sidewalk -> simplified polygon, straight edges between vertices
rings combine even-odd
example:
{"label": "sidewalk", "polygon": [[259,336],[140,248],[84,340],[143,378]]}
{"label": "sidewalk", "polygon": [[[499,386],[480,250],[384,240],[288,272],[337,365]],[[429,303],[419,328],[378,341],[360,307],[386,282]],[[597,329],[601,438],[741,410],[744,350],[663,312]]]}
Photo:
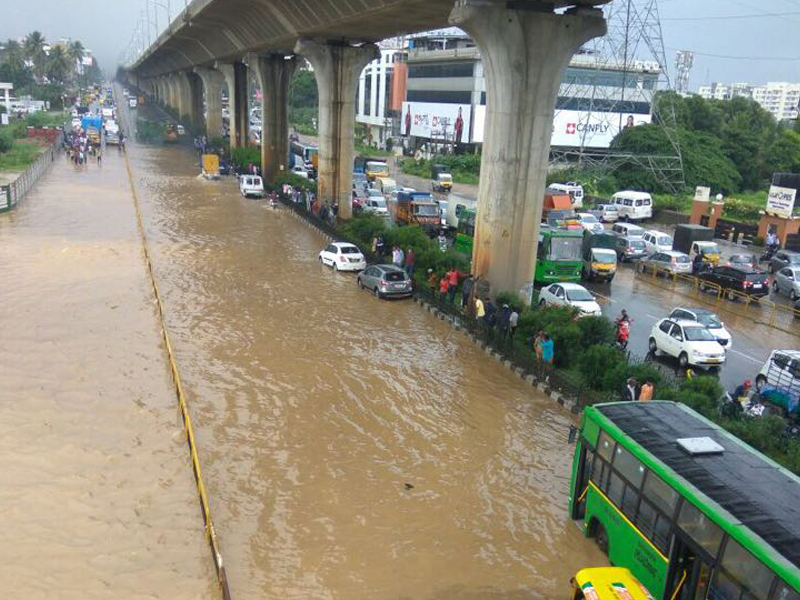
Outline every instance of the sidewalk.
{"label": "sidewalk", "polygon": [[123,156],[112,150],[104,155],[102,168],[94,162],[78,168],[62,156],[40,180],[17,210],[0,215],[0,330],[4,335],[0,350],[0,470],[3,474],[0,511],[4,516],[3,543],[0,549],[0,589],[6,598],[45,599],[177,599],[214,598],[218,595],[173,386],[168,374],[152,294],[145,268]]}

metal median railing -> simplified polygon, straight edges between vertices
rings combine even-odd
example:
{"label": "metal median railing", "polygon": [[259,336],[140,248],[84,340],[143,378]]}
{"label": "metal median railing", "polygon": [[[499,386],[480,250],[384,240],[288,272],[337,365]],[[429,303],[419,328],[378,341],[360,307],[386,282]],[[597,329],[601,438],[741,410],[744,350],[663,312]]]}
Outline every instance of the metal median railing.
{"label": "metal median railing", "polygon": [[693,275],[676,273],[664,268],[640,264],[636,269],[636,277],[651,284],[667,288],[674,292],[697,300],[705,304],[724,309],[758,324],[763,324],[800,337],[800,310],[777,303],[766,297],[761,297],[726,288]]}
{"label": "metal median railing", "polygon": [[38,180],[46,171],[60,153],[61,147],[60,136],[51,146],[47,148],[13,181],[9,184],[0,187],[0,213],[10,211],[18,205]]}

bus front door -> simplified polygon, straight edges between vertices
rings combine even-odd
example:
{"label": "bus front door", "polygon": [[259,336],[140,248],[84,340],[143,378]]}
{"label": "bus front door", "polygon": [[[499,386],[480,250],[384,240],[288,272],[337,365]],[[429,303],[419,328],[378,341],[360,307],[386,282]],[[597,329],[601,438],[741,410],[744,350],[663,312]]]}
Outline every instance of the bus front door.
{"label": "bus front door", "polygon": [[592,448],[587,446],[585,442],[581,441],[580,461],[575,480],[575,488],[573,492],[575,500],[573,502],[573,513],[572,518],[576,520],[584,518],[586,505],[586,497],[591,476],[592,466],[594,458],[594,452]]}
{"label": "bus front door", "polygon": [[693,543],[682,536],[677,530],[670,559],[670,566],[664,600],[704,600],[712,570],[711,560]]}

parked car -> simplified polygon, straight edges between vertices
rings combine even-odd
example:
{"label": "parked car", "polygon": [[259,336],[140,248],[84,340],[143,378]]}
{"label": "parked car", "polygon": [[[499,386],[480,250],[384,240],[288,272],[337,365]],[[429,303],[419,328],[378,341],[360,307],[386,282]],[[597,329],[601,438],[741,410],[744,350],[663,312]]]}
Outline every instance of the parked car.
{"label": "parked car", "polygon": [[772,285],[773,289],[776,293],[782,292],[788,294],[791,298],[793,302],[800,300],[800,267],[784,267],[777,272],[773,277]]}
{"label": "parked car", "polygon": [[727,262],[728,266],[746,266],[754,269],[758,267],[758,258],[755,254],[745,253],[740,253],[738,254],[734,254],[730,256]]}
{"label": "parked car", "polygon": [[643,237],[645,230],[641,227],[637,225],[628,223],[615,223],[612,227],[612,231],[617,234],[625,237],[634,238],[639,238]]}
{"label": "parked car", "polygon": [[389,213],[386,201],[382,196],[378,197],[370,196],[364,200],[363,207],[363,211],[374,213],[382,217],[389,217]]}
{"label": "parked car", "polygon": [[330,244],[319,253],[319,259],[322,264],[330,266],[336,271],[355,271],[364,269],[366,266],[366,261],[364,256],[358,248],[354,244],[337,242]]}
{"label": "parked car", "polygon": [[612,223],[617,221],[619,217],[619,213],[617,207],[613,204],[599,204],[593,209],[589,211],[593,215],[602,222]]}
{"label": "parked car", "polygon": [[611,199],[618,209],[620,220],[628,221],[633,220],[642,220],[652,218],[652,198],[650,194],[645,192],[631,191],[621,191],[614,194]]}
{"label": "parked car", "polygon": [[540,290],[539,299],[539,305],[564,306],[571,306],[577,308],[580,312],[580,316],[600,316],[602,313],[601,309],[594,296],[586,288],[579,284],[564,282],[550,284]]}
{"label": "parked car", "polygon": [[800,396],[800,350],[773,350],[765,363],[756,377],[756,389],[761,395],[763,399],[781,406],[789,413],[796,413]]}
{"label": "parked car", "polygon": [[264,197],[264,187],[263,182],[260,176],[252,175],[241,175],[239,178],[239,185],[240,193],[245,197]]}
{"label": "parked car", "polygon": [[647,256],[647,252],[645,244],[640,238],[630,238],[623,236],[617,236],[615,243],[615,248],[620,262],[630,261],[643,258]]}
{"label": "parked car", "polygon": [[665,252],[672,250],[673,240],[670,235],[654,230],[649,230],[643,234],[642,239],[644,242],[648,253]]}
{"label": "parked car", "polygon": [[692,264],[687,254],[673,250],[666,252],[657,252],[639,261],[637,268],[641,273],[657,270],[666,270],[673,274],[687,274],[692,272]]}
{"label": "parked car", "polygon": [[769,291],[767,274],[761,271],[747,267],[720,266],[709,269],[698,275],[700,291],[706,289],[706,283],[713,283],[719,285],[723,291],[727,291],[728,299],[735,300],[736,296],[733,292],[737,292],[758,298],[768,295]]}
{"label": "parked car", "polygon": [[715,313],[703,308],[689,308],[677,307],[669,314],[669,318],[673,320],[694,321],[699,323],[704,326],[714,335],[717,340],[726,350],[730,348],[732,344],[732,337],[729,331],[725,328],[724,324]]}
{"label": "parked car", "polygon": [[694,321],[675,320],[670,318],[665,318],[658,321],[652,328],[649,340],[649,349],[653,354],[660,351],[677,359],[682,368],[689,366],[712,367],[720,367],[726,360],[726,351],[713,334],[704,326]]}
{"label": "parked car", "polygon": [[787,266],[800,266],[800,253],[786,250],[778,250],[770,261],[769,272],[774,273]]}
{"label": "parked car", "polygon": [[407,297],[411,295],[412,291],[412,282],[404,271],[397,266],[384,264],[370,266],[358,274],[357,281],[357,285],[362,289],[367,289],[374,293],[377,298],[381,299],[391,297]]}
{"label": "parked car", "polygon": [[576,213],[575,217],[580,223],[584,230],[594,233],[599,233],[604,231],[604,227],[597,217],[590,213]]}

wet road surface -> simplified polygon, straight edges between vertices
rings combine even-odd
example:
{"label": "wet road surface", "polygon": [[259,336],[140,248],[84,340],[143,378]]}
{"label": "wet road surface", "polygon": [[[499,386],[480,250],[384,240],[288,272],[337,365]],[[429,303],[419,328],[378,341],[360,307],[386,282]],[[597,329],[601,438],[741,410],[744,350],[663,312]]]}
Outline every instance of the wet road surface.
{"label": "wet road surface", "polygon": [[233,179],[211,182],[198,179],[197,156],[182,148],[133,146],[131,152],[159,284],[165,297],[166,317],[192,409],[212,509],[234,598],[373,599],[555,598],[565,596],[570,576],[582,566],[604,564],[604,559],[565,514],[572,447],[565,442],[572,416],[519,380],[460,335],[409,301],[380,301],[357,289],[353,274],[335,274],[318,263],[317,254],[326,241],[286,211],[239,197]]}
{"label": "wet road surface", "polygon": [[122,157],[107,152],[102,169],[93,164],[79,170],[61,156],[15,211],[0,215],[0,391],[0,514],[3,522],[0,549],[0,597],[12,599],[194,599],[218,597],[182,427],[168,371],[134,217],[131,192]]}

